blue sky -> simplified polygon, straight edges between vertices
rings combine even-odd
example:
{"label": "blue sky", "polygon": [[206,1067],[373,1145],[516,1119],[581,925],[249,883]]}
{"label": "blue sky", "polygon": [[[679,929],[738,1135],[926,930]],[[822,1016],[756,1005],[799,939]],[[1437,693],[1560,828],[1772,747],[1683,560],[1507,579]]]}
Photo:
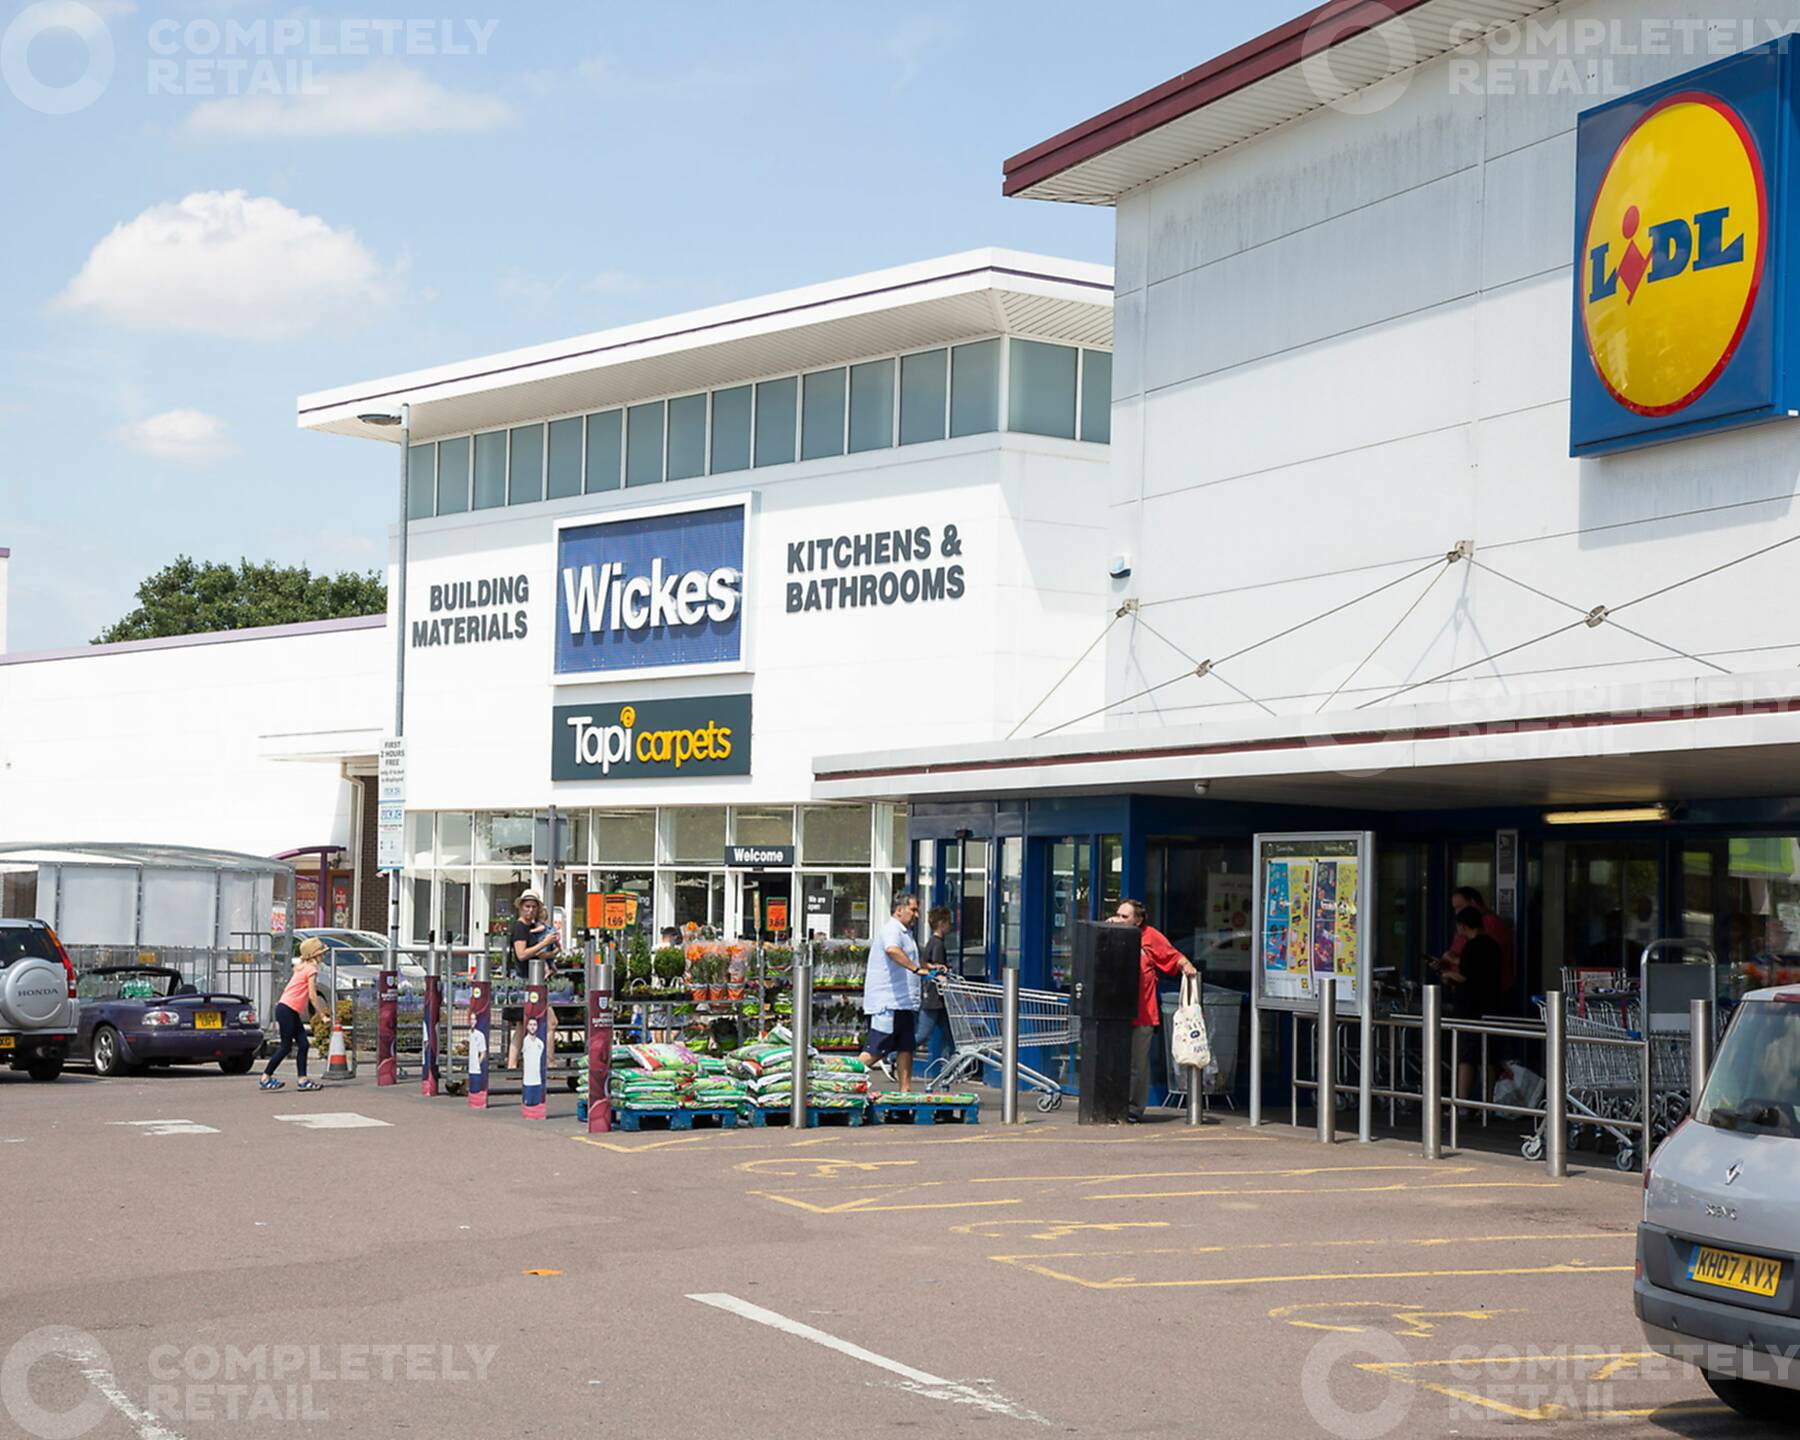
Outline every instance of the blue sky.
{"label": "blue sky", "polygon": [[[394,499],[389,448],[294,429],[294,398],[307,391],[991,243],[1110,263],[1112,211],[1000,198],[1003,158],[1293,16],[1299,0],[1135,0],[1113,7],[1049,0],[955,3],[519,3],[475,9],[410,4],[289,6],[246,0],[53,0],[48,8],[3,0],[0,169],[11,221],[0,280],[0,546],[12,548],[10,649],[79,645],[130,608],[135,584],[179,553],[363,569],[378,565]],[[39,111],[78,98],[84,79],[97,96],[69,114]]]}

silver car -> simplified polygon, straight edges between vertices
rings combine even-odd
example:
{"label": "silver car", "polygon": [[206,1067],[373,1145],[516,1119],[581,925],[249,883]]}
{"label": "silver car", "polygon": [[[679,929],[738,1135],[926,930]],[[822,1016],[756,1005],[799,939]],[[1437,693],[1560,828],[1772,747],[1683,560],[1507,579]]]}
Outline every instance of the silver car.
{"label": "silver car", "polygon": [[1791,1423],[1800,1409],[1800,1300],[1800,985],[1752,992],[1740,1005],[1696,1110],[1659,1148],[1646,1175],[1644,1217],[1638,1233],[1635,1309],[1652,1348],[1696,1366],[1719,1398],[1747,1417]]}

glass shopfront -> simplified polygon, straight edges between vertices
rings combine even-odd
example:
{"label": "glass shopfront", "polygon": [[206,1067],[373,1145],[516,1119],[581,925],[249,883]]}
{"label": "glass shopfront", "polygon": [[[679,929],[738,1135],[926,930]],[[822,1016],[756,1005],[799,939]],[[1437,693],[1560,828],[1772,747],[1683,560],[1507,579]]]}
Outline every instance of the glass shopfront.
{"label": "glass shopfront", "polygon": [[[891,805],[709,806],[564,810],[568,820],[553,900],[571,934],[585,930],[589,894],[627,894],[637,899],[636,929],[652,940],[663,927],[692,927],[720,939],[868,939],[871,916],[884,911],[897,880],[889,864],[905,852],[894,850],[895,816]],[[408,815],[409,867],[403,883],[403,932],[415,943],[499,943],[517,912],[517,898],[527,889],[545,889],[545,869],[532,862],[533,817],[530,811],[499,812],[413,812]],[[796,866],[790,870],[731,869],[725,863],[727,844],[796,845]]]}

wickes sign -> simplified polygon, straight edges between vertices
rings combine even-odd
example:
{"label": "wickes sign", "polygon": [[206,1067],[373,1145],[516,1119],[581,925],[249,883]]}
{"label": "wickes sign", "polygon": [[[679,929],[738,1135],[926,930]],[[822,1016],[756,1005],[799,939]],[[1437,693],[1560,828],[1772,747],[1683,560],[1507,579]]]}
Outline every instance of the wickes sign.
{"label": "wickes sign", "polygon": [[739,695],[557,706],[553,711],[552,779],[556,781],[621,781],[749,775],[751,756],[751,696]]}
{"label": "wickes sign", "polygon": [[1793,382],[1779,369],[1793,307],[1782,302],[1789,249],[1784,221],[1791,191],[1792,145],[1781,137],[1792,124],[1792,37],[1731,58],[1585,113],[1578,126],[1576,267],[1571,397],[1571,454],[1601,453],[1786,414]]}
{"label": "wickes sign", "polygon": [[632,514],[595,521],[563,523],[557,535],[557,586],[556,673],[560,676],[632,672],[735,668],[742,658],[745,501],[682,510]]}

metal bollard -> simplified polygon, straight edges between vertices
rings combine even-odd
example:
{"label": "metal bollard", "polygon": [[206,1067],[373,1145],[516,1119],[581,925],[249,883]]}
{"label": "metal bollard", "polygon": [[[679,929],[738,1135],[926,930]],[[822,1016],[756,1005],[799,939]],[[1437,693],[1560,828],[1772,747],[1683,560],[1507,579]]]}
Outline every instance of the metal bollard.
{"label": "metal bollard", "polygon": [[794,1128],[805,1128],[808,1122],[809,1103],[808,1088],[808,1066],[812,1019],[813,945],[808,942],[796,950],[793,968],[792,1013],[790,1020],[792,1042],[790,1122]]}
{"label": "metal bollard", "polygon": [[1715,1001],[1710,998],[1690,999],[1690,1039],[1689,1114],[1697,1110],[1712,1067],[1715,1032]]}
{"label": "metal bollard", "polygon": [[1199,1067],[1189,1067],[1189,1076],[1187,1093],[1186,1124],[1191,1127],[1198,1127],[1206,1123],[1203,1089],[1204,1083],[1204,1071]]}
{"label": "metal bollard", "polygon": [[1567,1106],[1565,996],[1558,990],[1545,995],[1546,1054],[1545,1059],[1545,1109],[1543,1153],[1548,1175],[1555,1179],[1567,1178]]}
{"label": "metal bollard", "polygon": [[1424,1159],[1433,1160],[1442,1159],[1442,1075],[1441,1071],[1442,1017],[1442,991],[1438,985],[1425,985],[1421,989],[1422,1007],[1421,1085],[1422,1089],[1422,1140]]}
{"label": "metal bollard", "polygon": [[1336,979],[1328,974],[1319,994],[1317,1025],[1317,1086],[1315,1092],[1318,1140],[1325,1145],[1335,1143],[1336,1089]]}
{"label": "metal bollard", "polygon": [[1001,1096],[1001,1124],[1012,1125],[1019,1122],[1018,1097],[1020,998],[1020,973],[1017,966],[1009,965],[1003,968]]}

